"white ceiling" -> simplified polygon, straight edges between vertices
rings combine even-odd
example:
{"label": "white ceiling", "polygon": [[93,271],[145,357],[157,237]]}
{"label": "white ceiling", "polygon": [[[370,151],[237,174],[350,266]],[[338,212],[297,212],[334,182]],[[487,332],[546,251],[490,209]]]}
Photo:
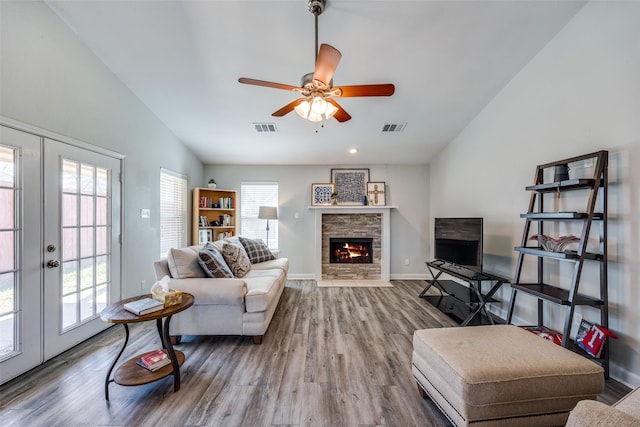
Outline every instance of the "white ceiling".
{"label": "white ceiling", "polygon": [[[334,85],[393,83],[397,89],[392,97],[346,98],[337,100],[354,119],[342,124],[332,119],[321,128],[291,113],[278,119],[270,114],[299,96],[283,90],[239,84],[240,76],[299,86],[302,75],[314,69],[314,18],[307,8],[307,0],[255,1],[240,0],[214,1],[48,0],[47,4],[171,131],[208,164],[424,164],[452,140],[505,85],[535,56],[582,7],[585,1],[549,0],[462,1],[328,0],[324,13],[319,18],[319,40],[340,49],[343,56],[334,76]],[[277,134],[257,134],[252,124],[258,122],[276,123]],[[382,134],[383,123],[408,123],[402,133]],[[352,146],[360,150],[356,155],[347,153]]]}

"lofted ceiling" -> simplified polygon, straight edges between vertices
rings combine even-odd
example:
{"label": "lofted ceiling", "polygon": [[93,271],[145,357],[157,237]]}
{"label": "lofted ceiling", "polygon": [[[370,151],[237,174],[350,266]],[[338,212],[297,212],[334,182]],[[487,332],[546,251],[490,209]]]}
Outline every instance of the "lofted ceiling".
{"label": "lofted ceiling", "polygon": [[[513,0],[495,1],[476,0],[414,1],[384,0],[329,0],[319,19],[319,42],[331,44],[342,52],[342,59],[334,75],[334,85],[394,83],[396,93],[390,97],[342,98],[337,101],[353,117],[349,122],[326,121],[323,126],[302,119],[293,112],[283,117],[271,117],[272,113],[299,96],[289,91],[239,84],[239,76],[299,86],[301,77],[314,69],[314,16],[308,11],[307,0],[256,1],[240,0],[156,1],[106,0],[46,0],[47,4],[141,101],[206,164],[424,164],[449,143],[536,54],[569,22],[586,1]],[[256,132],[254,123],[275,123],[276,133]],[[402,132],[381,132],[385,123],[406,124]]]}

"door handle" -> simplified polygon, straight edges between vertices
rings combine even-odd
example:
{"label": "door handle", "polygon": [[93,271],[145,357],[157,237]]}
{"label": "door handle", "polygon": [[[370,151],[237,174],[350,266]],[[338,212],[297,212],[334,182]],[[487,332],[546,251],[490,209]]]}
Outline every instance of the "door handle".
{"label": "door handle", "polygon": [[48,269],[49,268],[56,268],[60,266],[60,262],[57,260],[49,260],[46,265]]}

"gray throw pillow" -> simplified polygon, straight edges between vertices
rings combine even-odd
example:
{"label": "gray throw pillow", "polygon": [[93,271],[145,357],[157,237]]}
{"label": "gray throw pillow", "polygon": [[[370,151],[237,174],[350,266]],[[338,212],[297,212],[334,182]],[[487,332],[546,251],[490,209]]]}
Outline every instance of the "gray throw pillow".
{"label": "gray throw pillow", "polygon": [[247,254],[244,248],[241,244],[231,243],[224,243],[222,254],[227,264],[231,270],[234,276],[240,278],[245,276],[249,271],[251,267],[251,264]]}
{"label": "gray throw pillow", "polygon": [[182,279],[187,278],[201,278],[206,277],[204,272],[198,262],[198,252],[190,248],[183,248],[179,249],[175,248],[171,248],[167,257],[168,265],[171,275],[174,278]]}
{"label": "gray throw pillow", "polygon": [[208,243],[199,252],[198,256],[199,256],[198,262],[208,277],[217,278],[233,278],[233,274],[229,267],[226,263],[222,255],[214,246]]}
{"label": "gray throw pillow", "polygon": [[275,257],[264,242],[263,240],[259,239],[250,239],[243,237],[239,237],[240,242],[243,246],[250,260],[251,264],[254,264],[271,260],[275,259]]}

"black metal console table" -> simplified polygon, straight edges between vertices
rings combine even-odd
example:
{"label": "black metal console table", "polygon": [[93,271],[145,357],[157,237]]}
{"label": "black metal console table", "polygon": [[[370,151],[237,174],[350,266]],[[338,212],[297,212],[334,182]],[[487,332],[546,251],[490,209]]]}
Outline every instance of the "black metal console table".
{"label": "black metal console table", "polygon": [[[445,313],[452,315],[461,320],[461,326],[467,326],[477,317],[477,324],[483,324],[483,315],[491,324],[495,324],[493,316],[486,310],[486,303],[496,301],[492,297],[502,285],[509,282],[509,280],[491,273],[474,271],[464,267],[438,260],[425,263],[433,279],[427,281],[427,285],[418,296],[424,298]],[[444,273],[469,283],[469,288],[454,281],[439,278]],[[426,295],[427,291],[433,286],[439,291],[441,295]],[[492,285],[486,294],[482,292],[482,282],[488,282]]]}

